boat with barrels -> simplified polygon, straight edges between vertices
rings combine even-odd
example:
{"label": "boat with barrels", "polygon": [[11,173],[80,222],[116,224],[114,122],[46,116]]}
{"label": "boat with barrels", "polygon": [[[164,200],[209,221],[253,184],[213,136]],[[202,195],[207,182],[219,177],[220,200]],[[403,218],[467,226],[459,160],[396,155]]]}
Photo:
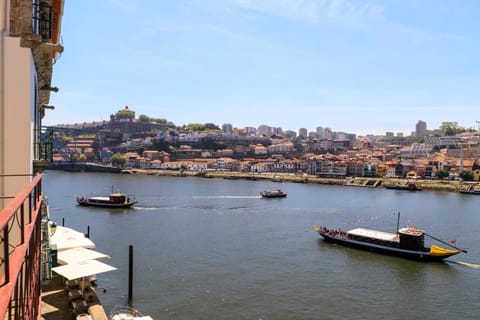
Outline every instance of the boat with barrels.
{"label": "boat with barrels", "polygon": [[[347,231],[331,229],[321,226],[313,226],[314,230],[320,234],[325,241],[332,243],[354,248],[421,261],[440,261],[461,252],[467,253],[467,251],[458,248],[453,245],[436,238],[417,228],[405,228],[397,229],[397,233],[392,233],[362,228],[357,228]],[[451,248],[445,248],[435,245],[428,247],[425,246],[425,235]]]}
{"label": "boat with barrels", "polygon": [[122,193],[113,193],[108,196],[83,197],[77,197],[76,202],[81,206],[88,206],[110,208],[129,208],[138,202],[134,199],[131,199],[126,195]]}

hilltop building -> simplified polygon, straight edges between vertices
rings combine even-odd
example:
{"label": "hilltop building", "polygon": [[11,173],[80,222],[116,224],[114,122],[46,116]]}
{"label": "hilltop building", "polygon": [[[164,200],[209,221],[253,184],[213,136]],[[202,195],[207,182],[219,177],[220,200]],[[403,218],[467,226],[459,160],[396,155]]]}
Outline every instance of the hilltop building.
{"label": "hilltop building", "polygon": [[233,130],[233,128],[232,124],[223,124],[222,127],[223,132],[226,134],[232,134]]}
{"label": "hilltop building", "polygon": [[415,135],[417,139],[422,139],[426,136],[427,130],[427,123],[421,120],[419,120],[416,125]]}
{"label": "hilltop building", "polygon": [[298,136],[301,138],[306,138],[308,135],[308,130],[305,128],[300,128],[299,131]]}

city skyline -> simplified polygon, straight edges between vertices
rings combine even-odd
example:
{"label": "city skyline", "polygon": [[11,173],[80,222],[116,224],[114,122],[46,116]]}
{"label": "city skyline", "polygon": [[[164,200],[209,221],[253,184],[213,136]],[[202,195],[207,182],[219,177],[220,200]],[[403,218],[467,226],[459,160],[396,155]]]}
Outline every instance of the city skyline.
{"label": "city skyline", "polygon": [[317,127],[329,127],[337,131],[383,135],[387,132],[411,134],[418,119],[427,122],[429,129],[438,128],[443,121],[453,121],[466,128],[476,127],[475,113],[479,106],[477,90],[480,80],[480,74],[476,56],[479,48],[475,32],[480,26],[475,16],[480,6],[476,1],[444,1],[441,6],[432,1],[389,3],[378,1],[333,0],[304,2],[294,1],[251,1],[247,0],[203,1],[186,0],[171,2],[144,1],[136,3],[118,0],[98,1],[66,1],[62,37],[67,49],[56,63],[52,84],[61,90],[52,94],[51,101],[56,110],[48,110],[43,122],[48,125],[109,119],[111,112],[128,105],[139,114],[168,119],[178,125],[193,123],[230,123],[237,127],[268,125],[294,131],[302,127],[314,132]]}

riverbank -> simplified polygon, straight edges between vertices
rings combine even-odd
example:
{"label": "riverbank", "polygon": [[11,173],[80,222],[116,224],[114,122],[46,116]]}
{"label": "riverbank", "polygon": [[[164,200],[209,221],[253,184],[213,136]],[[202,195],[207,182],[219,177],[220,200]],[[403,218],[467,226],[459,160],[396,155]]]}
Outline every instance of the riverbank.
{"label": "riverbank", "polygon": [[466,183],[459,181],[446,181],[419,179],[411,180],[407,179],[389,178],[324,178],[308,175],[298,175],[283,173],[255,173],[233,172],[221,172],[215,171],[209,172],[162,170],[147,170],[133,169],[121,171],[122,173],[161,176],[186,177],[217,178],[236,180],[234,179],[256,180],[268,180],[274,182],[312,183],[318,184],[378,188],[382,187],[386,184],[404,184],[408,182],[414,182],[420,188],[425,190],[455,192],[465,188]]}

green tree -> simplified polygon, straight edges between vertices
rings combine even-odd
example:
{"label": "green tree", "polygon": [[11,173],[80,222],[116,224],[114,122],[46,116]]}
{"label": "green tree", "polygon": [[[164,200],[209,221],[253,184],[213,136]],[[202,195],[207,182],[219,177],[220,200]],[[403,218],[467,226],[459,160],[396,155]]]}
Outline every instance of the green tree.
{"label": "green tree", "polygon": [[185,125],[181,128],[184,131],[198,132],[205,131],[219,131],[220,129],[218,126],[212,123],[199,124],[197,123],[192,123],[185,126]]}
{"label": "green tree", "polygon": [[442,122],[440,126],[440,130],[442,131],[444,135],[448,136],[452,136],[456,134],[456,130],[458,126],[458,123],[456,122]]}
{"label": "green tree", "polygon": [[141,114],[140,116],[139,114],[138,120],[139,122],[143,122],[147,123],[152,122],[152,119],[149,117],[143,114]]}
{"label": "green tree", "polygon": [[465,181],[473,181],[474,175],[472,171],[468,170],[463,170],[459,172],[459,177],[463,179]]}
{"label": "green tree", "polygon": [[112,156],[110,160],[112,164],[112,165],[119,166],[124,166],[126,162],[126,158],[120,153],[117,152]]}
{"label": "green tree", "polygon": [[445,178],[449,176],[449,171],[445,169],[440,169],[442,170],[438,170],[435,175],[436,175],[437,178],[441,179]]}
{"label": "green tree", "polygon": [[453,136],[455,135],[466,131],[466,129],[458,125],[458,122],[442,122],[440,126],[440,130],[444,133],[445,136]]}
{"label": "green tree", "polygon": [[157,139],[153,141],[153,148],[158,151],[162,151],[169,152],[170,144],[166,141],[163,139]]}
{"label": "green tree", "polygon": [[221,150],[225,149],[226,147],[225,143],[222,141],[216,141],[211,138],[203,138],[199,143],[199,147],[203,149],[215,151],[220,149]]}
{"label": "green tree", "polygon": [[71,158],[72,161],[75,162],[83,162],[87,161],[87,158],[84,154],[74,153]]}
{"label": "green tree", "polygon": [[165,119],[161,118],[156,118],[158,119],[154,119],[154,123],[155,122],[159,124],[166,124],[169,122]]}

